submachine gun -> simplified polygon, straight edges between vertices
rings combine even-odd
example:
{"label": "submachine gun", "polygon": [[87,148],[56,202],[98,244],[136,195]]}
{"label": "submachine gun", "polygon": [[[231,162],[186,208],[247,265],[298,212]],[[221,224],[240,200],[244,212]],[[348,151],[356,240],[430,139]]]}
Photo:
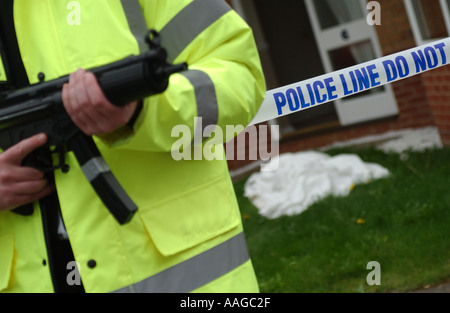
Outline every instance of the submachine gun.
{"label": "submachine gun", "polygon": [[[34,167],[46,173],[59,169],[66,172],[70,169],[65,164],[65,155],[67,151],[72,151],[81,167],[86,178],[110,212],[121,225],[130,221],[136,211],[137,207],[119,184],[101,155],[92,137],[85,135],[73,122],[65,110],[62,100],[62,86],[69,81],[69,76],[64,76],[50,81],[34,84],[22,89],[9,92],[0,95],[0,148],[5,150],[24,139],[40,133],[47,133],[48,141],[45,146],[39,148],[25,158],[23,165]],[[167,89],[170,75],[188,69],[185,63],[173,65],[168,63],[166,50],[160,45],[159,33],[150,29],[145,38],[149,50],[139,55],[133,55],[119,61],[88,70],[95,75],[102,90],[108,100],[116,106],[120,106],[163,92]],[[58,154],[58,164],[42,164],[42,154]],[[32,204],[17,208],[18,213],[24,215],[31,214],[33,209]]]}

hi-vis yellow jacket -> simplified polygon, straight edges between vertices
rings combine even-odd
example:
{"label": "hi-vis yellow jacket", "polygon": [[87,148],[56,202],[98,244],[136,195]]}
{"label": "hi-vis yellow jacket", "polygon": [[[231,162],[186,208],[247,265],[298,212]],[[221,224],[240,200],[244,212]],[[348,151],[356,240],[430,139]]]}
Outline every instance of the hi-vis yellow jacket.
{"label": "hi-vis yellow jacket", "polygon": [[[120,226],[98,198],[83,174],[72,153],[66,157],[71,169],[68,173],[55,172],[56,185],[64,221],[86,292],[254,292],[258,288],[245,240],[239,211],[225,160],[175,160],[169,151],[179,137],[172,137],[171,130],[177,125],[188,125],[195,134],[194,118],[201,117],[204,125],[217,124],[225,129],[225,125],[247,125],[258,109],[265,92],[265,84],[252,32],[242,19],[221,0],[80,0],[76,1],[52,0],[15,0],[14,5],[15,27],[22,58],[30,82],[36,84],[38,72],[44,72],[48,80],[70,73],[80,67],[89,68],[118,60],[142,50],[142,21],[150,28],[159,31],[170,60],[175,63],[188,62],[189,71],[171,76],[169,89],[163,94],[145,99],[143,108],[132,130],[101,139],[95,138],[97,145],[112,171],[139,209],[130,223]],[[0,290],[4,292],[53,292],[47,256],[40,211],[36,202],[33,216],[22,216],[9,212],[0,212]],[[95,260],[96,267],[88,266],[89,260]]]}

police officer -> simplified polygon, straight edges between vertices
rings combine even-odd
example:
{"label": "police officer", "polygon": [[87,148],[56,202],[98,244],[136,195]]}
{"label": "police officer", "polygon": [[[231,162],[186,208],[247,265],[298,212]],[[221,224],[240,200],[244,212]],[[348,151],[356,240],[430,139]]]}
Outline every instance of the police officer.
{"label": "police officer", "polygon": [[[2,61],[0,67],[0,84],[4,89],[17,88],[38,82],[38,73],[44,73],[47,81],[71,73],[69,83],[62,89],[64,107],[76,125],[88,135],[92,135],[100,151],[121,184],[140,209],[126,225],[119,225],[104,206],[85,178],[72,153],[67,153],[66,161],[70,169],[67,173],[57,169],[50,180],[36,169],[19,166],[25,155],[46,142],[46,136],[38,135],[27,139],[0,154],[0,290],[4,292],[61,292],[70,291],[103,292],[253,292],[259,290],[247,248],[238,207],[229,175],[226,160],[174,160],[170,154],[174,141],[170,131],[177,125],[187,125],[193,134],[201,134],[203,129],[197,129],[196,118],[202,118],[202,125],[246,125],[256,113],[265,93],[265,84],[251,28],[222,0],[81,0],[77,1],[45,0],[36,1],[16,0],[1,0],[1,16]],[[189,64],[189,70],[172,76],[166,92],[120,108],[113,106],[104,96],[94,76],[85,69],[113,62],[143,50],[142,35],[149,28],[157,30],[168,53],[170,62]],[[35,209],[25,214],[11,210],[32,201]]]}

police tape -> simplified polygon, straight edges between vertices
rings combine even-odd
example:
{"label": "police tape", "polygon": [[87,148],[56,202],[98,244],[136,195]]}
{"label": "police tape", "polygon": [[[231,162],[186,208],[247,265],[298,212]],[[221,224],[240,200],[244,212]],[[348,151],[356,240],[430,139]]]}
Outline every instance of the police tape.
{"label": "police tape", "polygon": [[450,37],[442,40],[437,41],[353,66],[275,89],[267,91],[265,98],[259,110],[250,124],[256,124],[314,107],[332,101],[411,77],[445,65],[450,56]]}

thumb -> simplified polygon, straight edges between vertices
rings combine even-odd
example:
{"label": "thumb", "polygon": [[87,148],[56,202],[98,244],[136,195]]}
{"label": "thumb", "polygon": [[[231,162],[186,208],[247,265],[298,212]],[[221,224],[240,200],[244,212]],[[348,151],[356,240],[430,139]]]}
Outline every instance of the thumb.
{"label": "thumb", "polygon": [[43,145],[47,142],[47,134],[41,133],[28,138],[21,141],[8,149],[1,154],[1,159],[9,163],[20,165],[25,157],[34,150],[39,147]]}

